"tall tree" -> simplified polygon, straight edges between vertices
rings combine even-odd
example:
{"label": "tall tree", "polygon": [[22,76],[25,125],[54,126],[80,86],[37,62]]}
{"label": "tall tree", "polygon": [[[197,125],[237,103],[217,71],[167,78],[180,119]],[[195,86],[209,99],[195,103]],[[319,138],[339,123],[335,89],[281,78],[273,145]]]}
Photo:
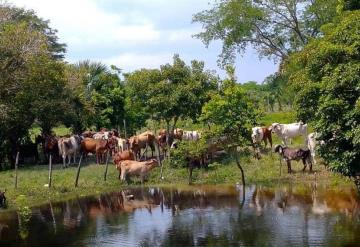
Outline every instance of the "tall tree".
{"label": "tall tree", "polygon": [[288,57],[290,53],[301,50],[308,43],[311,38],[319,36],[320,32],[320,28],[323,24],[332,20],[336,13],[337,0],[259,0],[219,0],[214,4],[213,8],[201,12],[194,15],[193,22],[201,23],[205,31],[196,34],[195,37],[201,39],[207,47],[212,41],[219,40],[223,41],[223,47],[222,52],[219,58],[219,62],[223,66],[234,61],[237,52],[241,53],[250,45],[254,47],[259,53],[260,57],[264,56],[270,58],[282,61]]}
{"label": "tall tree", "polygon": [[291,83],[295,86],[297,93],[296,101],[298,117],[304,121],[311,121],[319,134],[319,138],[325,141],[325,144],[320,146],[320,154],[330,165],[332,169],[347,175],[353,175],[360,172],[359,166],[360,162],[360,10],[348,12],[344,12],[331,23],[323,27],[324,37],[314,40],[302,51],[291,56],[287,66],[286,71],[290,76]]}
{"label": "tall tree", "polygon": [[43,127],[43,131],[48,131],[62,116],[65,108],[62,100],[64,93],[63,66],[62,62],[54,59],[51,52],[45,35],[29,26],[25,21],[20,23],[8,23],[0,26],[0,108],[4,111],[4,115],[0,116],[1,122],[5,123],[0,130],[0,137],[6,142],[9,159],[14,165],[14,153],[21,142],[28,134],[29,127],[36,121]]}
{"label": "tall tree", "polygon": [[59,59],[63,59],[66,50],[66,46],[64,43],[60,43],[57,34],[57,30],[50,27],[48,20],[44,20],[36,15],[33,10],[24,10],[26,9],[16,7],[5,2],[6,3],[0,3],[0,25],[10,24],[14,24],[27,23],[29,29],[36,31],[44,35],[48,48],[54,58]]}
{"label": "tall tree", "polygon": [[71,101],[73,105],[73,110],[68,112],[69,114],[67,124],[72,125],[76,132],[80,132],[86,128],[94,126],[98,128],[102,127],[115,128],[119,127],[124,117],[125,98],[124,91],[124,86],[119,77],[118,70],[109,69],[105,64],[85,60],[73,65],[69,65],[67,68],[67,87],[72,93],[72,97]]}
{"label": "tall tree", "polygon": [[218,86],[218,78],[212,72],[204,70],[204,62],[192,61],[190,67],[177,55],[175,55],[172,64],[161,65],[160,70],[149,70],[143,69],[126,75],[126,83],[128,95],[135,106],[139,104],[146,110],[147,114],[157,120],[164,120],[170,128],[170,122],[174,128],[179,118],[190,118],[194,120],[200,115],[203,104],[209,100],[213,91],[217,90]]}

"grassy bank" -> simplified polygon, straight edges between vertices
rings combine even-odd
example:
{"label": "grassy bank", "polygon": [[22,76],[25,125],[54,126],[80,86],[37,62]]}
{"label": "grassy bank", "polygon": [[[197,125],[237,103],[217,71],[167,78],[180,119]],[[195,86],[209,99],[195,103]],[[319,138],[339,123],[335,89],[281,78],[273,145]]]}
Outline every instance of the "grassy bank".
{"label": "grassy bank", "polygon": [[[60,165],[55,165],[53,173],[53,186],[49,188],[45,186],[48,182],[48,166],[29,166],[25,168],[20,168],[18,175],[18,189],[14,189],[15,172],[11,170],[0,172],[0,190],[6,189],[6,194],[8,201],[8,208],[12,209],[22,205],[25,202],[29,206],[33,206],[51,201],[58,201],[78,196],[83,196],[118,190],[127,185],[122,183],[117,179],[118,173],[113,164],[109,164],[108,178],[106,182],[104,180],[105,165],[98,166],[92,163],[83,167],[81,173],[79,181],[79,186],[75,189],[74,182],[77,167],[62,169]],[[280,176],[279,156],[268,151],[262,155],[262,160],[256,160],[250,157],[241,157],[241,163],[244,169],[247,184],[263,184],[269,186],[275,185],[280,183],[303,184],[312,183],[316,182],[324,186],[353,186],[352,182],[348,179],[338,174],[331,173],[325,169],[323,165],[314,166],[314,173],[301,172],[302,167],[301,163],[293,162],[293,168],[296,172],[291,175],[287,174],[287,169],[285,164],[283,164],[282,174]],[[235,163],[230,159],[226,159],[210,164],[208,170],[199,170],[195,169],[193,173],[193,180],[194,184],[234,184],[241,181],[240,172]],[[164,164],[164,179],[160,179],[160,168],[155,169],[151,175],[146,185],[158,185],[162,186],[173,185],[184,185],[188,183],[188,171],[184,168],[171,168],[169,164]],[[274,122],[287,123],[296,121],[294,112],[277,112],[275,113],[267,113],[260,121],[262,125],[267,126]],[[303,147],[305,141],[301,136],[293,140],[292,146],[299,147]],[[59,135],[67,134],[69,130],[62,126],[53,130]],[[282,142],[273,134],[273,139],[274,145]],[[139,185],[139,181],[135,178],[131,185]],[[34,128],[34,136],[41,130]]]}
{"label": "grassy bank", "polygon": [[[118,190],[127,185],[122,183],[117,179],[118,173],[114,166],[109,164],[108,179],[104,182],[104,177],[105,165],[90,164],[83,167],[81,171],[79,182],[79,186],[75,189],[74,184],[76,171],[76,167],[62,169],[60,165],[55,165],[53,172],[53,187],[49,188],[45,186],[48,182],[48,173],[47,166],[34,166],[26,168],[21,168],[18,173],[18,189],[14,189],[14,170],[5,171],[0,173],[0,189],[6,188],[6,194],[8,201],[8,208],[13,209],[19,206],[17,202],[26,198],[26,205],[33,206],[53,201],[59,201],[79,196],[83,196]],[[337,174],[332,173],[326,170],[323,165],[314,166],[314,173],[301,172],[302,167],[301,163],[293,162],[293,168],[296,172],[292,175],[287,174],[287,169],[284,163],[281,177],[280,174],[278,155],[265,155],[260,161],[250,158],[242,158],[241,162],[245,171],[246,179],[246,184],[262,184],[270,186],[280,183],[303,184],[316,182],[324,186],[353,186],[352,182],[348,179]],[[234,184],[240,181],[240,171],[232,160],[225,160],[221,163],[212,163],[207,170],[201,170],[195,169],[193,173],[193,180],[194,184]],[[163,181],[160,178],[160,168],[156,168],[145,185],[157,185],[161,186],[187,184],[188,180],[188,174],[186,168],[172,168],[167,164],[164,165]],[[140,185],[139,179],[134,178],[130,185]]]}

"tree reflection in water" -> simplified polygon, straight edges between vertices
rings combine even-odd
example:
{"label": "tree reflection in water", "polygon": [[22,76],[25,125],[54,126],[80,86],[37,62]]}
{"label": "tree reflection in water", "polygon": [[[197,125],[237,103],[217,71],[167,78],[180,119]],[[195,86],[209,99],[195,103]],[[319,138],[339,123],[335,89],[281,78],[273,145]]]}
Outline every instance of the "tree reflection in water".
{"label": "tree reflection in water", "polygon": [[[274,188],[262,186],[248,186],[245,191],[241,186],[199,186],[163,189],[146,187],[122,190],[118,192],[92,197],[80,198],[60,203],[53,203],[32,209],[31,217],[25,226],[20,214],[13,212],[0,214],[1,229],[7,234],[1,234],[0,245],[13,245],[42,246],[54,244],[70,246],[126,245],[159,246],[178,245],[186,246],[197,245],[268,245],[283,246],[326,245],[330,244],[340,245],[357,243],[360,234],[359,199],[355,190],[348,188],[333,190],[312,185],[296,186],[285,185]],[[13,233],[20,232],[25,240],[21,241],[19,235]]]}

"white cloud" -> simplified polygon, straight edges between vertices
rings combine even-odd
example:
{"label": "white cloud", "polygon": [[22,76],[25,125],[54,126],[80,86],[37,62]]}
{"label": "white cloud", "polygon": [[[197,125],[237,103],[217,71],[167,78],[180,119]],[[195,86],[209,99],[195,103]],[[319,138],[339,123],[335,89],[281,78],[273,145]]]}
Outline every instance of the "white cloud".
{"label": "white cloud", "polygon": [[[161,65],[172,61],[173,54],[177,53],[188,62],[192,59],[204,60],[209,68],[219,70],[216,65],[217,56],[221,51],[221,44],[216,42],[206,49],[200,41],[190,37],[201,30],[200,24],[191,24],[191,19],[193,14],[209,7],[208,0],[184,0],[178,1],[158,0],[63,0],[8,0],[17,6],[32,9],[42,18],[50,20],[50,26],[58,31],[59,41],[67,44],[66,61],[75,62],[80,60],[89,59],[96,61],[101,61],[109,65],[114,64],[127,71],[142,68],[157,68]],[[240,81],[255,80],[261,81],[264,77],[277,70],[272,62],[264,60],[259,62],[256,55],[251,54],[237,59],[238,77]]]}
{"label": "white cloud", "polygon": [[172,30],[170,31],[166,34],[167,38],[170,42],[191,42],[195,40],[191,36],[199,32],[199,30],[198,29],[190,28],[188,29]]}
{"label": "white cloud", "polygon": [[[130,42],[131,44],[148,43],[146,42],[157,41],[160,37],[160,33],[153,25],[150,21],[139,15],[134,12],[130,12],[126,14],[118,15],[103,11],[97,6],[93,0],[78,0],[74,1],[68,0],[59,1],[37,0],[14,0],[13,3],[17,6],[35,10],[39,16],[46,19],[50,19],[50,26],[59,30],[58,34],[62,42],[68,43],[70,47],[74,46],[95,45],[107,45],[105,44],[125,45]],[[135,19],[136,22],[130,21]]]}
{"label": "white cloud", "polygon": [[172,61],[173,54],[162,53],[154,54],[145,54],[129,53],[125,53],[117,56],[106,59],[102,59],[103,62],[109,65],[115,65],[127,72],[137,69],[144,68],[158,68],[163,64],[168,63]]}

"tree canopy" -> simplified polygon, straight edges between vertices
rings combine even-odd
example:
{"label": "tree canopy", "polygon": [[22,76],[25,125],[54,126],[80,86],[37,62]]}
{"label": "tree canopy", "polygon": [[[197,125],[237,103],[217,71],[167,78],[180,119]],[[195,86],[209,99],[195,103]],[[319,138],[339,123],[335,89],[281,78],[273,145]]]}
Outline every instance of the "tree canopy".
{"label": "tree canopy", "polygon": [[220,0],[215,3],[211,9],[200,12],[194,15],[193,22],[201,23],[204,30],[194,36],[198,38],[208,46],[212,41],[219,40],[223,42],[222,52],[219,58],[220,65],[224,65],[233,62],[237,53],[243,53],[248,46],[253,46],[258,52],[261,58],[262,56],[282,61],[288,57],[292,52],[299,51],[313,38],[319,36],[321,32],[320,27],[324,24],[330,22],[336,13],[337,0],[315,0],[311,1],[297,0],[266,0],[262,1],[256,0]]}
{"label": "tree canopy", "polygon": [[151,117],[157,120],[163,120],[170,124],[170,120],[175,124],[179,118],[190,118],[194,120],[200,115],[202,107],[210,98],[211,94],[217,90],[218,86],[218,78],[212,72],[204,70],[204,63],[196,60],[192,61],[190,66],[185,64],[178,55],[175,55],[172,64],[166,64],[157,69],[150,70],[146,69],[139,70],[125,75],[125,79],[129,101],[133,104],[135,108],[143,108],[148,117]]}
{"label": "tree canopy", "polygon": [[291,56],[288,62],[286,71],[290,76],[290,80],[298,93],[296,97],[297,116],[304,121],[309,121],[313,123],[315,129],[320,135],[319,139],[325,140],[325,144],[320,147],[321,156],[329,163],[331,168],[342,173],[349,175],[359,172],[360,156],[360,10],[345,12],[331,23],[322,27],[325,36],[312,41],[301,51]]}

